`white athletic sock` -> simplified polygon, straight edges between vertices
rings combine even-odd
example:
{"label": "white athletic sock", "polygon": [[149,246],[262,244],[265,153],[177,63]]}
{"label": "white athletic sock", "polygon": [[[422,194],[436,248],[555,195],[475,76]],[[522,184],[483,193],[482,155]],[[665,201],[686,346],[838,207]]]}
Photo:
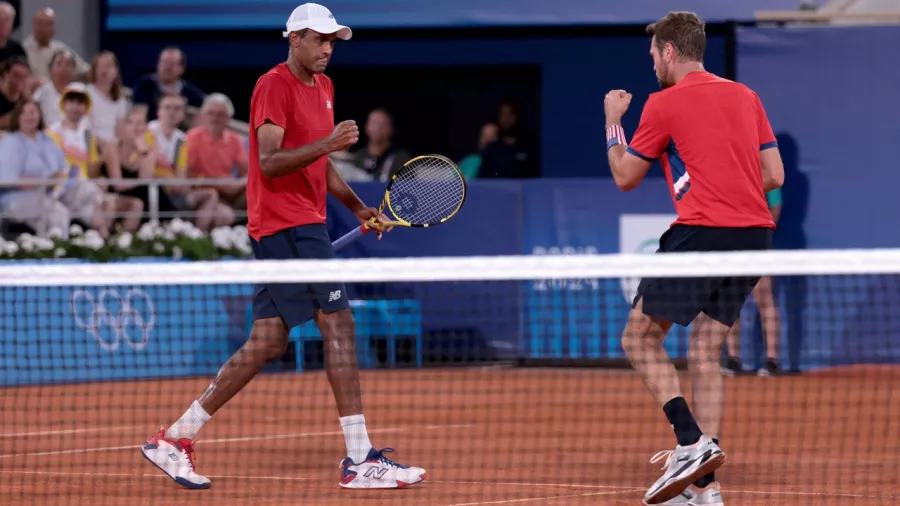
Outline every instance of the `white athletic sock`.
{"label": "white athletic sock", "polygon": [[369,452],[373,448],[368,436],[364,416],[363,414],[340,417],[340,423],[342,427],[345,439],[347,450],[347,455],[356,464],[360,464],[364,462]]}
{"label": "white athletic sock", "polygon": [[169,428],[166,432],[166,438],[172,440],[185,439],[194,440],[202,427],[212,417],[203,408],[198,401],[194,401],[184,415]]}

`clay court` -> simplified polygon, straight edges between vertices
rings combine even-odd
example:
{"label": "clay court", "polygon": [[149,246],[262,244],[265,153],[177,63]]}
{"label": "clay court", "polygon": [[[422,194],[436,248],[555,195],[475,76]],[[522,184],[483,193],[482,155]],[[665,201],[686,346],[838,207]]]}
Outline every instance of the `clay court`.
{"label": "clay court", "polygon": [[[142,459],[138,447],[158,425],[169,423],[206,387],[208,379],[172,380],[13,388],[3,390],[0,468],[0,504],[73,505],[213,504],[217,506],[272,504],[334,505],[362,501],[386,505],[449,506],[504,504],[577,505],[637,505],[660,468],[647,462],[657,452],[675,444],[662,412],[653,405],[641,381],[629,372],[579,369],[481,369],[363,372],[370,434],[375,445],[396,447],[396,460],[427,468],[428,481],[406,490],[365,492],[339,490],[337,485],[343,441],[324,372],[260,376],[205,428],[197,445],[198,471],[214,480],[209,491],[184,491]],[[728,409],[721,439],[729,460],[719,473],[728,505],[798,505],[883,506],[900,504],[900,367],[857,367],[783,378],[727,377]]]}

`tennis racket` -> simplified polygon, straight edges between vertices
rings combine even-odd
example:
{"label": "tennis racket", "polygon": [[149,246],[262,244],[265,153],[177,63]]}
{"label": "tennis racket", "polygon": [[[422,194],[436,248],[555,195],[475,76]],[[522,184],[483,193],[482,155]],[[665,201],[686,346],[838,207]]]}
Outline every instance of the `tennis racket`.
{"label": "tennis racket", "polygon": [[[378,210],[380,214],[386,214],[391,220],[379,224],[386,227],[399,226],[422,228],[435,226],[447,221],[455,215],[463,205],[466,194],[466,185],[464,177],[455,164],[445,157],[438,155],[424,155],[412,159],[405,164],[392,176]],[[371,230],[370,225],[377,221],[373,218],[333,242],[334,249],[339,250],[357,239]],[[390,214],[385,212],[385,207]]]}

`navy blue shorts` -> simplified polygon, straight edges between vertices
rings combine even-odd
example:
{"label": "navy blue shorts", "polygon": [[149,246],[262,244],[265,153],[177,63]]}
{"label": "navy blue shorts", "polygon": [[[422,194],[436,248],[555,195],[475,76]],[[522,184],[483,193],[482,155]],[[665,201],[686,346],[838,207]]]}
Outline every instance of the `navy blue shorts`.
{"label": "navy blue shorts", "polygon": [[[689,278],[645,278],[641,280],[632,308],[643,298],[643,312],[648,315],[684,326],[689,325],[700,313],[704,313],[713,319],[730,326],[736,322],[743,306],[760,277],[693,277]],[[662,235],[657,253],[762,250],[771,249],[772,230],[767,228],[723,228],[675,225]]]}
{"label": "navy blue shorts", "polygon": [[[289,329],[311,320],[319,308],[326,314],[350,307],[344,283],[334,283],[270,283],[257,285],[253,302],[253,320],[267,318],[280,317]],[[263,260],[307,259],[331,259],[336,257],[325,224],[310,224],[283,230],[273,235],[264,237],[257,241],[251,238],[251,242],[255,258]]]}

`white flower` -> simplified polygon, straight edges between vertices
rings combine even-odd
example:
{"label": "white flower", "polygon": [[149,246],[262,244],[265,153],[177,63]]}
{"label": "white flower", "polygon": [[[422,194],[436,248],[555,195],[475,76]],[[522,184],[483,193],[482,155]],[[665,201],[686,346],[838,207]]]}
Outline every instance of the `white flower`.
{"label": "white flower", "polygon": [[175,218],[168,223],[168,229],[175,233],[180,233],[188,229],[189,223],[184,221],[179,218]]}
{"label": "white flower", "polygon": [[34,250],[35,246],[35,237],[27,233],[23,233],[16,238],[18,245],[23,251],[30,252]]}
{"label": "white flower", "polygon": [[219,227],[211,231],[210,238],[213,244],[217,249],[224,250],[231,249],[233,242],[231,236],[231,230],[227,227]]}
{"label": "white flower", "polygon": [[155,243],[152,248],[155,252],[159,253],[163,253],[165,251],[165,247],[160,243]]}
{"label": "white flower", "polygon": [[94,250],[98,250],[102,248],[105,244],[104,240],[96,230],[88,230],[84,236],[84,244],[85,246]]}
{"label": "white flower", "polygon": [[123,232],[123,233],[116,237],[115,243],[118,248],[124,250],[128,250],[131,246],[133,241],[133,237],[131,233],[127,232]]}
{"label": "white flower", "polygon": [[177,246],[173,246],[172,258],[176,260],[180,260],[183,256],[183,252],[181,248]]}
{"label": "white flower", "polygon": [[162,234],[162,238],[168,241],[172,241],[176,239],[176,234],[170,229],[165,229]]}
{"label": "white flower", "polygon": [[237,250],[241,253],[246,256],[248,256],[253,253],[252,252],[252,248],[249,243],[249,241],[245,244],[241,243],[236,245]]}
{"label": "white flower", "polygon": [[77,225],[71,225],[69,229],[69,234],[72,236],[77,236],[82,235],[84,231],[81,226]]}
{"label": "white flower", "polygon": [[153,239],[155,235],[154,228],[155,230],[155,222],[147,222],[141,226],[137,234],[138,238],[143,241],[149,241]]}
{"label": "white flower", "polygon": [[57,248],[54,252],[54,254],[56,258],[60,258],[65,257],[66,253],[66,251],[62,248]]}
{"label": "white flower", "polygon": [[41,251],[49,251],[54,249],[54,242],[50,239],[42,237],[36,237],[33,241],[35,248]]}
{"label": "white flower", "polygon": [[60,229],[56,227],[50,229],[48,233],[48,237],[52,239],[56,239],[63,238],[63,231]]}
{"label": "white flower", "polygon": [[19,250],[19,246],[14,242],[7,242],[4,247],[5,254],[6,253],[10,255],[14,255],[17,254]]}
{"label": "white flower", "polygon": [[201,239],[205,237],[206,237],[205,233],[199,229],[195,227],[193,227],[188,231],[187,236],[191,239]]}

